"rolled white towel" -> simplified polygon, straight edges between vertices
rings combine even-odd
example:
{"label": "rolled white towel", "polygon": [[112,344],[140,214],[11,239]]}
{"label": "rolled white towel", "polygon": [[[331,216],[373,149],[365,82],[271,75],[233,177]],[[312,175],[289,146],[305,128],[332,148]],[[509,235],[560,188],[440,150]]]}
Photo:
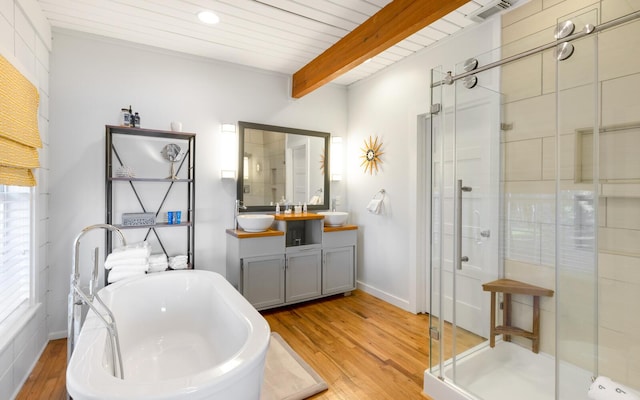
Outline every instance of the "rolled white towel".
{"label": "rolled white towel", "polygon": [[604,376],[600,376],[590,386],[588,393],[588,397],[593,400],[640,400],[640,398],[629,389],[620,384],[613,381],[609,378]]}
{"label": "rolled white towel", "polygon": [[188,266],[188,257],[185,255],[177,255],[179,256],[170,257],[169,260],[169,266],[173,269],[186,269]]}
{"label": "rolled white towel", "polygon": [[143,271],[122,271],[118,269],[114,269],[109,272],[108,277],[108,283],[113,283],[125,279],[136,276],[144,275],[147,272]]}

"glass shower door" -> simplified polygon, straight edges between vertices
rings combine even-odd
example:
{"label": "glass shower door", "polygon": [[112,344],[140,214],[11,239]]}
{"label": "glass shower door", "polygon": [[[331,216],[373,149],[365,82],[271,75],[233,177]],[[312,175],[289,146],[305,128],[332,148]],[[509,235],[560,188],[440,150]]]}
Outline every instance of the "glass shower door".
{"label": "glass shower door", "polygon": [[[457,386],[472,392],[472,388],[465,386],[465,371],[458,369],[458,361],[464,352],[487,340],[489,333],[490,311],[489,295],[482,290],[482,284],[498,278],[500,267],[499,251],[500,169],[500,94],[488,87],[495,79],[490,71],[477,74],[477,82],[470,85],[468,80],[458,80],[451,85],[443,84],[432,88],[432,189],[431,310],[432,321],[431,328],[431,372],[444,379],[453,381]],[[441,81],[448,75],[441,70],[433,70],[433,82]]]}
{"label": "glass shower door", "polygon": [[[557,52],[556,72],[557,132],[555,143],[557,151],[556,176],[556,243],[555,248],[557,317],[556,334],[556,400],[587,399],[586,390],[590,384],[592,375],[597,375],[598,337],[597,306],[597,250],[599,157],[598,152],[600,137],[598,102],[599,97],[597,35],[593,34],[564,45],[570,47],[571,52]],[[598,24],[598,14],[596,9],[588,12],[564,17],[558,20],[558,26],[569,20],[579,32],[588,24],[594,26]]]}

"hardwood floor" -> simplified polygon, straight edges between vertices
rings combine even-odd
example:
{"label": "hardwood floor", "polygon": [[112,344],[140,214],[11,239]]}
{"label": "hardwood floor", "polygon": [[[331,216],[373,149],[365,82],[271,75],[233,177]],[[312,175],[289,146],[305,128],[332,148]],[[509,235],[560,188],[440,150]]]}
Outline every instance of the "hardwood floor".
{"label": "hardwood floor", "polygon": [[66,399],[66,381],[65,377],[67,352],[66,339],[60,339],[49,342],[38,362],[16,398],[16,400],[61,400]]}
{"label": "hardwood floor", "polygon": [[342,296],[269,311],[263,313],[273,331],[277,332],[328,382],[329,390],[314,397],[316,399],[420,399],[424,370],[428,363],[428,340],[427,336],[428,316],[408,313],[363,292],[355,291],[352,296]]}
{"label": "hardwood floor", "polygon": [[[301,357],[328,383],[329,389],[311,398],[317,400],[396,399],[426,399],[422,394],[423,374],[429,363],[428,316],[411,314],[361,291],[355,290],[351,296],[339,296],[262,312],[274,332],[278,332]],[[34,370],[18,396],[17,400],[65,399],[66,340],[51,341]],[[472,334],[465,334],[464,347],[472,346],[485,340]],[[451,334],[445,330],[445,337]]]}

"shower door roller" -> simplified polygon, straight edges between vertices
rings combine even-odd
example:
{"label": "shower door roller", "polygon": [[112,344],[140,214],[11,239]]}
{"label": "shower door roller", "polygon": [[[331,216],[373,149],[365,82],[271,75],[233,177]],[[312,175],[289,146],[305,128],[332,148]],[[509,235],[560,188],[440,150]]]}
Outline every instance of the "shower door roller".
{"label": "shower door roller", "polygon": [[473,188],[462,185],[462,180],[458,180],[456,188],[455,207],[455,233],[454,258],[457,270],[462,270],[462,262],[468,262],[469,258],[466,256],[461,256],[462,250],[462,192],[471,192]]}

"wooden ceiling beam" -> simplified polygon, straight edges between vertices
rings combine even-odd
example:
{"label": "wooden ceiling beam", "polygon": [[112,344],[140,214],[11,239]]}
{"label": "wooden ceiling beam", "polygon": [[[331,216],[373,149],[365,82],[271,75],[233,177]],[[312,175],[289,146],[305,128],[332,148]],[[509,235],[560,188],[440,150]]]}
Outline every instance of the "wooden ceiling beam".
{"label": "wooden ceiling beam", "polygon": [[292,94],[293,98],[300,98],[350,70],[434,22],[468,2],[470,0],[394,0],[370,18],[302,68],[293,74]]}

